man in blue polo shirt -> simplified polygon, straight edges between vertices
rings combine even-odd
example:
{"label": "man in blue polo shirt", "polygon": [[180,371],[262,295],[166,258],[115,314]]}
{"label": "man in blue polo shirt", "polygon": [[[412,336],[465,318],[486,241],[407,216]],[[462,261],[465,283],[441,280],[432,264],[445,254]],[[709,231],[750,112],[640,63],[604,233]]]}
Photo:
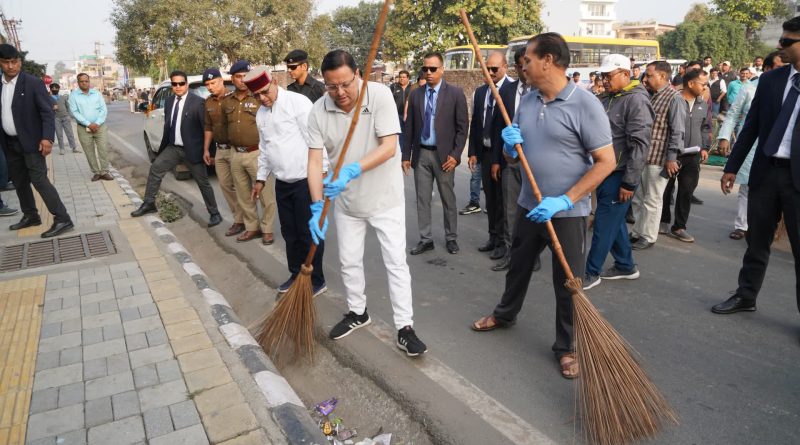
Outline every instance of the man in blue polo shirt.
{"label": "man in blue polo shirt", "polygon": [[[523,68],[529,84],[536,89],[522,98],[512,125],[502,131],[506,159],[516,163],[515,143],[521,144],[528,162],[535,174],[543,199],[537,203],[528,179],[523,178],[511,251],[511,261],[502,298],[492,314],[481,318],[471,325],[474,331],[487,331],[513,324],[524,302],[536,258],[550,242],[545,223],[551,219],[570,268],[575,276],[583,277],[585,269],[585,237],[591,205],[588,193],[599,185],[616,167],[609,121],[601,104],[590,92],[569,81],[566,75],[570,57],[566,41],[558,33],[543,33],[530,39],[526,49]],[[567,275],[554,254],[552,268],[556,305],[556,340],[552,348],[560,364],[562,377],[570,379],[578,376],[578,364],[575,358],[573,335],[573,307],[570,291],[564,287]]]}

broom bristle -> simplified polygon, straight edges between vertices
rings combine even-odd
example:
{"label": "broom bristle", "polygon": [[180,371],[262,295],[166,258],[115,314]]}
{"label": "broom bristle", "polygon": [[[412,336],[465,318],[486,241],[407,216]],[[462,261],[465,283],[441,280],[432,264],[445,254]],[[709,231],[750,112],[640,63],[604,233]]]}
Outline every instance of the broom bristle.
{"label": "broom bristle", "polygon": [[584,434],[589,443],[601,445],[621,445],[653,437],[667,423],[678,424],[678,418],[666,400],[631,353],[631,348],[591,303],[583,292],[581,280],[576,278],[567,282],[566,286],[572,291],[574,307],[574,330],[577,360],[580,367],[578,402]]}
{"label": "broom bristle", "polygon": [[264,320],[259,331],[256,335],[257,340],[264,350],[273,360],[280,359],[280,354],[288,348],[293,352],[292,358],[295,360],[301,358],[312,358],[315,344],[314,331],[316,324],[316,315],[311,278],[312,267],[303,265],[295,280],[288,290],[276,304],[273,310]]}

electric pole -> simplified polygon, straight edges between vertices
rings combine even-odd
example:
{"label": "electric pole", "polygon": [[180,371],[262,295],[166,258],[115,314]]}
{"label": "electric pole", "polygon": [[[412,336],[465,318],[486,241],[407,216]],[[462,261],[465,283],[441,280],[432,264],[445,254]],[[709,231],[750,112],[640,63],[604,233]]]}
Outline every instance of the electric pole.
{"label": "electric pole", "polygon": [[7,37],[10,44],[14,45],[19,52],[21,48],[18,32],[18,25],[22,25],[22,21],[17,19],[7,19],[2,9],[0,7],[0,20],[1,20]]}

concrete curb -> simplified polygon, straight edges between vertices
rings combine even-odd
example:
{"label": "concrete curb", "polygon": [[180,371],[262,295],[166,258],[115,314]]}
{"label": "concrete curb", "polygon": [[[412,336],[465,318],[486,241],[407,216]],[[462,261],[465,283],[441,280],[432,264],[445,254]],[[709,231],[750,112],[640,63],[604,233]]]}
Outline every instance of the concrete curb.
{"label": "concrete curb", "polygon": [[[159,239],[179,263],[201,292],[218,327],[220,332],[248,370],[267,401],[267,406],[273,418],[282,429],[290,444],[302,444],[325,445],[327,441],[295,392],[246,328],[242,324],[224,296],[209,285],[207,276],[198,265],[194,263],[190,255],[160,218],[154,214],[142,217],[154,230]],[[112,167],[111,172],[120,187],[134,205],[140,205],[143,201],[121,174]]]}

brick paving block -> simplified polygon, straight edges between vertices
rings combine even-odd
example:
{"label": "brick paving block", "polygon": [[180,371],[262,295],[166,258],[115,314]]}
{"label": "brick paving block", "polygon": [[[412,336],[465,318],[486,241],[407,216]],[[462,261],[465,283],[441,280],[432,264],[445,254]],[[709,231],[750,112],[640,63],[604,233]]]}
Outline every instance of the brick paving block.
{"label": "brick paving block", "polygon": [[71,365],[43,370],[36,373],[33,387],[33,391],[47,388],[53,388],[72,383],[83,381],[82,368],[82,363],[77,363]]}
{"label": "brick paving block", "polygon": [[83,318],[83,327],[87,329],[107,326],[112,325],[121,324],[120,316],[118,311],[113,311],[115,312],[103,313],[97,315],[85,316]]}
{"label": "brick paving block", "polygon": [[28,440],[30,441],[25,442],[25,445],[57,445],[55,441],[57,437],[53,436],[50,436],[52,437],[48,437],[39,439],[32,441]]}
{"label": "brick paving block", "polygon": [[101,425],[89,429],[88,436],[88,445],[131,445],[145,440],[145,432],[141,416],[132,416],[114,422]]}
{"label": "brick paving block", "polygon": [[112,396],[112,402],[114,418],[116,420],[135,415],[140,413],[139,399],[136,391],[129,391],[129,392],[118,394]]}
{"label": "brick paving block", "polygon": [[94,344],[83,347],[84,360],[90,360],[118,354],[126,352],[126,346],[124,337],[115,339]]}
{"label": "brick paving block", "polygon": [[135,387],[138,389],[155,385],[159,383],[158,377],[155,365],[146,365],[133,370],[133,374],[135,383]]}
{"label": "brick paving block", "polygon": [[113,355],[106,358],[107,368],[108,374],[116,374],[121,373],[127,371],[131,369],[129,359],[126,353],[119,354]]}
{"label": "brick paving block", "polygon": [[137,307],[143,305],[153,303],[153,300],[149,293],[142,293],[123,298],[117,300],[118,307],[121,309]]}
{"label": "brick paving block", "polygon": [[123,323],[124,330],[126,335],[130,335],[139,333],[158,328],[162,326],[161,318],[157,316],[151,316],[153,317],[148,317],[130,321]]}
{"label": "brick paving block", "polygon": [[58,388],[48,388],[43,390],[33,391],[32,394],[30,404],[30,413],[33,414],[45,411],[49,411],[58,408]]}
{"label": "brick paving block", "polygon": [[45,301],[53,299],[60,299],[69,296],[79,295],[79,288],[71,286],[60,289],[52,291],[47,291],[45,295]]}
{"label": "brick paving block", "polygon": [[196,319],[165,326],[169,339],[173,340],[200,333],[204,333],[205,329],[200,320]]}
{"label": "brick paving block", "polygon": [[105,341],[116,339],[120,339],[124,336],[123,331],[122,325],[111,325],[109,326],[104,326],[102,329],[103,333],[103,337]]}
{"label": "brick paving block", "polygon": [[71,384],[59,387],[58,406],[60,408],[84,402],[84,386],[83,382],[78,382]]}
{"label": "brick paving block", "polygon": [[181,366],[182,371],[186,373],[218,365],[222,365],[224,364],[216,349],[212,348],[209,349],[201,350],[184,354],[178,356],[178,360]]}
{"label": "brick paving block", "polygon": [[87,283],[83,284],[83,282],[80,286],[80,293],[83,294],[87,294],[99,292],[98,291],[97,283]]}
{"label": "brick paving block", "polygon": [[62,306],[63,298],[56,299],[46,300],[43,305],[43,313],[46,313],[54,311],[61,310]]}
{"label": "brick paving block", "polygon": [[171,343],[174,353],[178,355],[187,353],[203,349],[211,348],[213,346],[210,339],[206,333],[200,333],[177,339],[174,339]]}
{"label": "brick paving block", "polygon": [[141,389],[139,392],[140,403],[142,411],[146,411],[150,409],[169,405],[181,402],[188,399],[188,394],[184,383],[181,379],[164,383],[158,385]]}
{"label": "brick paving block", "polygon": [[165,325],[169,325],[192,320],[197,320],[198,316],[196,312],[193,308],[189,307],[187,308],[182,308],[167,312],[162,312],[161,316],[163,321]]}
{"label": "brick paving block", "polygon": [[144,412],[143,416],[146,434],[148,439],[152,443],[153,438],[165,435],[173,431],[174,430],[168,407],[162,407],[154,408]]}
{"label": "brick paving block", "polygon": [[80,296],[78,295],[69,295],[71,296],[66,296],[62,298],[62,309],[64,309],[81,306],[80,305],[80,301],[81,303]]}
{"label": "brick paving block", "polygon": [[101,301],[112,299],[115,299],[115,295],[113,290],[104,290],[99,292],[87,293],[81,293],[81,304],[95,303],[99,303]]}
{"label": "brick paving block", "polygon": [[129,371],[111,375],[92,380],[86,382],[86,399],[91,400],[129,391],[134,389],[132,373]]}
{"label": "brick paving block", "polygon": [[200,417],[193,401],[191,399],[183,402],[171,405],[169,408],[174,428],[178,430],[201,423]]}
{"label": "brick paving block", "polygon": [[138,307],[130,307],[126,308],[120,309],[120,315],[123,322],[127,322],[141,318],[141,316],[139,312]]}
{"label": "brick paving block", "polygon": [[112,291],[113,291],[113,286],[109,276],[109,280],[100,282],[98,282],[96,286],[97,292]]}
{"label": "brick paving block", "polygon": [[70,307],[70,308],[51,311],[43,314],[42,321],[44,323],[54,323],[81,317],[80,307]]}
{"label": "brick paving block", "polygon": [[38,413],[31,415],[28,420],[27,440],[32,441],[80,429],[84,427],[83,404],[77,404],[62,408]]}
{"label": "brick paving block", "polygon": [[59,362],[60,366],[64,366],[77,363],[82,361],[82,347],[76,346],[77,347],[70,348],[60,351],[60,360]]}
{"label": "brick paving block", "polygon": [[127,275],[125,271],[114,271],[111,273],[112,279],[113,280],[115,280],[127,277]]}
{"label": "brick paving block", "polygon": [[107,369],[106,358],[99,358],[93,360],[85,361],[83,370],[84,376],[84,381],[92,380],[98,378],[108,375]]}
{"label": "brick paving block", "polygon": [[238,386],[234,381],[227,384],[201,392],[194,397],[194,401],[199,412],[204,416],[208,415],[220,409],[222,409],[245,402],[244,396]]}
{"label": "brick paving block", "polygon": [[91,302],[89,303],[85,303],[81,304],[81,312],[82,316],[98,315],[100,313],[99,306],[99,302]]}
{"label": "brick paving block", "polygon": [[208,439],[202,425],[196,425],[194,426],[178,430],[163,436],[157,437],[149,441],[149,445],[209,445]]}
{"label": "brick paving block", "polygon": [[162,312],[166,312],[182,308],[186,308],[190,306],[188,302],[185,298],[172,298],[174,299],[162,300],[157,303],[158,307]]}
{"label": "brick paving block", "polygon": [[265,433],[261,429],[257,429],[241,435],[237,437],[221,443],[220,445],[262,445],[270,443]]}
{"label": "brick paving block", "polygon": [[54,368],[58,367],[60,364],[60,351],[56,350],[56,351],[42,353],[41,351],[37,356],[36,365],[36,370],[37,372],[42,370]]}
{"label": "brick paving block", "polygon": [[98,303],[99,307],[99,312],[101,313],[105,313],[114,311],[118,310],[118,308],[116,300],[105,300]]}
{"label": "brick paving block", "polygon": [[54,323],[44,324],[41,328],[40,333],[40,337],[42,339],[56,336],[61,335],[61,322],[56,322]]}
{"label": "brick paving block", "polygon": [[226,366],[216,366],[192,372],[185,374],[185,380],[190,393],[193,393],[223,385],[232,381],[231,376]]}
{"label": "brick paving block", "polygon": [[62,321],[61,326],[61,333],[64,334],[75,332],[80,332],[82,328],[82,321],[80,317],[73,319]]}
{"label": "brick paving block", "polygon": [[86,445],[87,441],[86,434],[87,436],[87,432],[84,428],[80,430],[74,431],[60,435],[56,436],[56,445]]}
{"label": "brick paving block", "polygon": [[128,351],[134,351],[148,347],[148,342],[145,333],[140,333],[131,335],[125,337],[126,342]]}
{"label": "brick paving block", "polygon": [[74,333],[65,334],[40,340],[39,345],[39,352],[42,353],[46,352],[59,351],[67,348],[81,345],[81,332],[72,332]]}
{"label": "brick paving block", "polygon": [[147,317],[157,315],[159,312],[157,306],[153,303],[147,303],[149,304],[142,305],[138,307],[141,317]]}
{"label": "brick paving block", "polygon": [[148,284],[143,281],[144,282],[133,284],[131,287],[132,293],[135,294],[147,292],[149,288]]}
{"label": "brick paving block", "polygon": [[166,382],[174,380],[180,379],[182,376],[177,360],[173,359],[163,361],[156,363],[156,367],[160,382]]}
{"label": "brick paving block", "polygon": [[172,350],[168,344],[165,344],[138,350],[129,353],[131,365],[134,369],[141,366],[155,363],[173,358]]}
{"label": "brick paving block", "polygon": [[165,344],[168,342],[166,331],[162,327],[154,330],[149,331],[145,332],[149,346],[155,346]]}
{"label": "brick paving block", "polygon": [[209,438],[212,443],[218,443],[235,437],[241,434],[255,429],[259,427],[258,423],[250,408],[246,403],[242,403],[218,411],[207,416],[203,416],[203,421]]}
{"label": "brick paving block", "polygon": [[84,329],[82,332],[83,345],[85,346],[101,342],[103,341],[103,333],[102,328],[93,328],[91,329]]}

